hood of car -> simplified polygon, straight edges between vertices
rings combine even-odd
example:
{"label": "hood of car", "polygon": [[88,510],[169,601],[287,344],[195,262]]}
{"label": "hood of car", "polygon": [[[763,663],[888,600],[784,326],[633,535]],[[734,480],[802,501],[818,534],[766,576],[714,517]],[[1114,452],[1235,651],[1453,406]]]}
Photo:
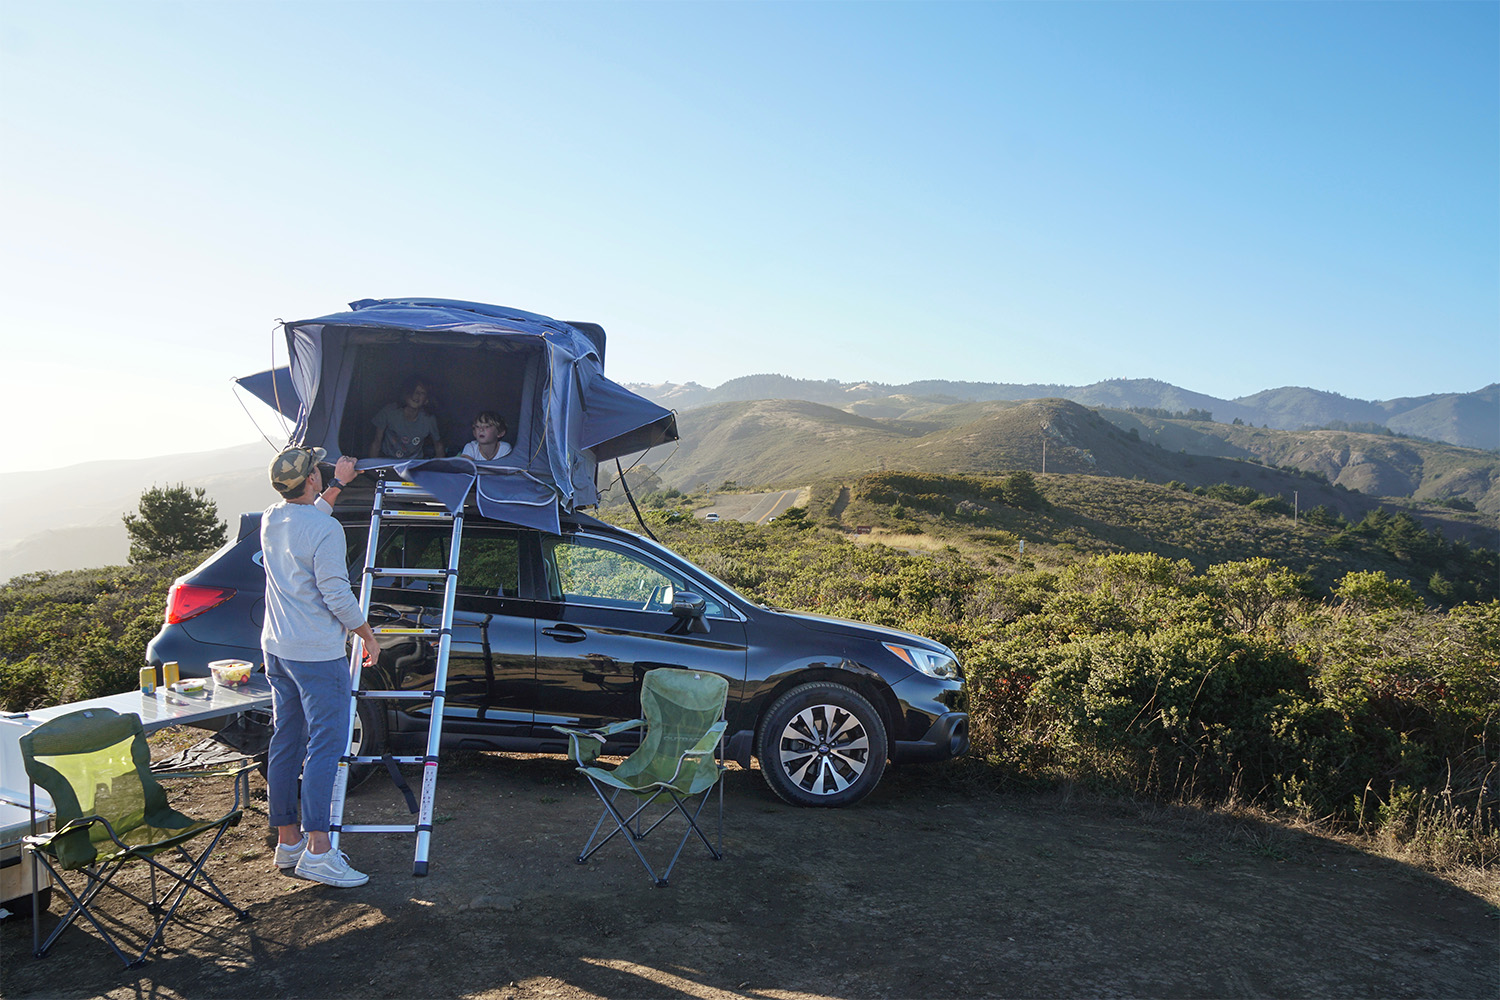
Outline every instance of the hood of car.
{"label": "hood of car", "polygon": [[845,636],[852,636],[876,642],[893,642],[951,653],[947,648],[933,640],[914,634],[895,629],[833,617],[776,609],[779,615],[794,621],[811,630]]}

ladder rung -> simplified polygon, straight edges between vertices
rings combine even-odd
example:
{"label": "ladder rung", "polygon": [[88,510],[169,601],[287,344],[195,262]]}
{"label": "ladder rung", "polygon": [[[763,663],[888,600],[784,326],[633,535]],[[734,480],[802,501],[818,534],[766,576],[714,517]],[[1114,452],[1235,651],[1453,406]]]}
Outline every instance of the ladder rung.
{"label": "ladder rung", "polygon": [[[371,514],[369,540],[364,560],[360,605],[367,616],[376,587],[392,585],[426,589],[444,595],[440,627],[420,624],[430,619],[425,611],[415,617],[416,627],[398,624],[374,627],[376,635],[440,637],[431,690],[351,690],[351,724],[360,699],[408,701],[427,705],[427,746],[425,754],[396,756],[345,754],[336,773],[330,818],[330,836],[336,846],[343,833],[376,833],[417,834],[413,875],[427,875],[430,842],[433,832],[433,808],[442,726],[442,710],[453,635],[454,611],[463,512],[450,512],[436,496],[412,482],[381,480]],[[393,824],[373,823],[343,824],[350,764],[369,766],[392,762],[422,768],[422,789],[420,805],[398,777],[411,809],[418,814],[416,823]],[[447,568],[375,567],[383,518],[392,522],[392,528],[401,521],[449,524],[452,537]],[[384,497],[401,497],[393,509],[383,509]],[[423,580],[443,580],[442,584],[425,584]]]}

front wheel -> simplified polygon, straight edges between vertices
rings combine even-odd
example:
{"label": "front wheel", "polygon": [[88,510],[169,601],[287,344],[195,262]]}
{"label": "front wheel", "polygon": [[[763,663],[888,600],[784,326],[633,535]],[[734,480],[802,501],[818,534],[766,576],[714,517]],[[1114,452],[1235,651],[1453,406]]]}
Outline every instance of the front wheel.
{"label": "front wheel", "polygon": [[791,689],[776,700],[768,710],[758,731],[757,752],[763,777],[777,796],[794,805],[836,807],[855,803],[874,790],[885,770],[888,746],[886,730],[880,716],[867,699],[845,685],[829,682],[813,682]]}

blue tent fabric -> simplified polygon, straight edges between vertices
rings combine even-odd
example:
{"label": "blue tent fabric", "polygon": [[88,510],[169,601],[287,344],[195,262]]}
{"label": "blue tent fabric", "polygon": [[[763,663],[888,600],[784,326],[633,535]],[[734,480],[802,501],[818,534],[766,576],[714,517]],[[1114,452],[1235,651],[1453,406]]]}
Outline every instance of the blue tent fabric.
{"label": "blue tent fabric", "polygon": [[559,503],[556,492],[545,483],[521,470],[480,466],[476,486],[476,496],[479,509],[484,516],[514,524],[535,528],[553,534],[560,533]]}
{"label": "blue tent fabric", "polygon": [[234,379],[235,383],[269,407],[291,420],[298,420],[301,404],[292,381],[289,367],[285,366]]}
{"label": "blue tent fabric", "polygon": [[[292,443],[326,448],[330,454],[359,453],[348,446],[369,436],[369,415],[390,398],[392,380],[420,371],[451,390],[450,408],[470,416],[499,398],[511,416],[512,453],[496,462],[475,464],[465,459],[419,459],[395,465],[396,473],[422,485],[456,510],[472,488],[483,515],[556,532],[559,512],[597,503],[597,462],[677,439],[676,415],[604,377],[602,363],[603,332],[594,326],[588,334],[566,323],[523,310],[448,299],[403,298],[358,300],[345,312],[284,324],[291,366],[238,380],[253,395],[286,411],[288,382],[298,404]],[[391,460],[364,456],[360,469],[392,467]],[[388,395],[379,399],[363,398],[383,391]]]}
{"label": "blue tent fabric", "polygon": [[462,456],[456,458],[428,459],[400,463],[393,467],[397,476],[415,483],[442,502],[451,512],[460,510],[477,477],[475,463]]}

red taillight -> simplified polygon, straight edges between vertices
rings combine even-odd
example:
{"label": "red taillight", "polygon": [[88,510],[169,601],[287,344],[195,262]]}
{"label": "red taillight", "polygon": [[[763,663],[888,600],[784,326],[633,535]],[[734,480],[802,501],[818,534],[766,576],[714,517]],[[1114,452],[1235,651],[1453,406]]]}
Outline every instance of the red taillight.
{"label": "red taillight", "polygon": [[165,624],[181,623],[198,616],[234,596],[236,592],[233,588],[215,587],[182,583],[173,586],[169,594],[165,612]]}

